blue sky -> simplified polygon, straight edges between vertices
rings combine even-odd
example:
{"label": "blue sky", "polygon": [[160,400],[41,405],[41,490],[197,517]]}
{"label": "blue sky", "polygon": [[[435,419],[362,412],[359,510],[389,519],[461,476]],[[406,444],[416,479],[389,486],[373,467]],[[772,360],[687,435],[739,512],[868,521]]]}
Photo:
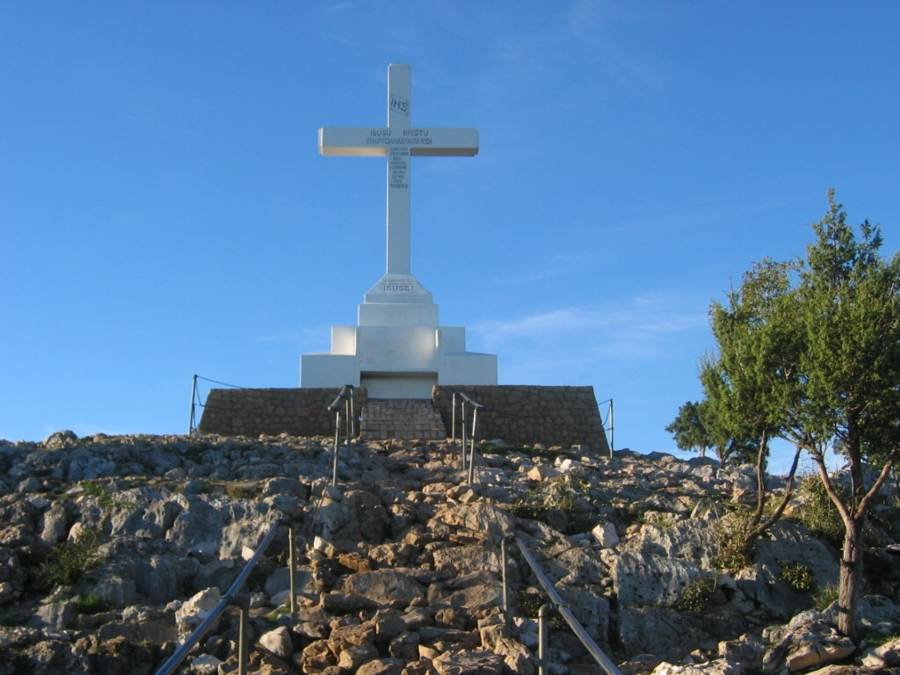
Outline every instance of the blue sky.
{"label": "blue sky", "polygon": [[0,2],[0,438],[38,440],[64,427],[78,434],[186,432],[192,374],[247,387],[297,387],[300,354],[328,350],[330,326],[355,323],[357,305],[384,267],[384,160],[319,156],[316,145],[318,127],[383,125],[387,66],[392,61],[412,64],[414,125],[477,127],[482,147],[476,158],[416,158],[412,164],[412,271],[440,304],[442,324],[468,327],[469,350],[498,354],[501,384],[593,385],[599,400],[614,398],[616,447],[651,453],[675,448],[665,428],[684,401],[700,397],[696,361],[712,344],[706,310],[756,259],[801,256],[833,186],[855,224],[866,218],[883,226],[886,254],[898,250],[900,219],[900,4],[889,2],[559,2]]}

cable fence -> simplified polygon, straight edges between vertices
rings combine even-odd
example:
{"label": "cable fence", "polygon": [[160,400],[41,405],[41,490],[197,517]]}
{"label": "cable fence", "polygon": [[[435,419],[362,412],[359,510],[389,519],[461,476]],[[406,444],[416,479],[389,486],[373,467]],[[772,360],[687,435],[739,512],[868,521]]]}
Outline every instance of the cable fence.
{"label": "cable fence", "polygon": [[[207,406],[202,400],[198,386],[198,380],[200,380],[229,388],[238,389],[245,389],[243,387],[222,382],[194,374],[192,377],[192,385],[188,436],[192,436],[196,435],[199,425],[197,418],[197,407],[206,410]],[[209,410],[215,410],[215,407],[210,407]]]}

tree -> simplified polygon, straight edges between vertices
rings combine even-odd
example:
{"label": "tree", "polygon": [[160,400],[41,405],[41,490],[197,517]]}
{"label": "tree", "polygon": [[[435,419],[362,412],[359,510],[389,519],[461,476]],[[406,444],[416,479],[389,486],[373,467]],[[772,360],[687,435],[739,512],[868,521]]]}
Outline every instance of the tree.
{"label": "tree", "polygon": [[715,417],[711,416],[709,402],[705,400],[698,402],[687,402],[680,407],[676,419],[664,429],[672,434],[678,448],[685,451],[698,451],[701,457],[705,457],[708,448],[714,448],[719,461],[724,464],[730,463],[741,464],[749,462],[756,456],[757,446],[750,440],[731,438],[716,425]]}
{"label": "tree", "polygon": [[[744,276],[742,286],[729,294],[727,305],[714,304],[710,313],[719,354],[706,357],[700,374],[715,426],[729,438],[758,438],[757,473],[760,488],[753,532],[772,520],[763,518],[764,464],[769,440],[778,435],[796,446],[792,474],[802,449],[810,452],[825,490],[839,512],[844,529],[840,569],[838,629],[856,641],[858,637],[857,618],[863,568],[863,528],[874,499],[900,457],[900,253],[886,260],[880,253],[882,242],[879,229],[864,221],[857,239],[842,207],[828,191],[829,208],[822,220],[814,224],[815,242],[807,246],[806,259],[784,264],[765,259]],[[839,448],[848,463],[849,490],[838,489],[824,462],[827,448]],[[774,512],[779,516],[785,501]]]}
{"label": "tree", "polygon": [[664,429],[672,434],[678,448],[684,451],[690,451],[697,450],[701,457],[705,457],[707,448],[713,444],[704,420],[707,405],[705,401],[696,403],[688,401],[679,408],[678,415],[674,421]]}
{"label": "tree", "polygon": [[[858,636],[857,617],[863,567],[863,527],[873,500],[900,456],[900,361],[900,254],[886,261],[879,253],[882,243],[879,228],[863,222],[858,240],[832,190],[828,192],[829,208],[823,219],[813,226],[817,241],[807,247],[807,259],[800,269],[800,280],[795,295],[795,310],[804,347],[799,363],[803,390],[787,426],[784,435],[811,453],[826,491],[839,512],[845,529],[840,568],[839,609],[839,629],[855,640]],[[837,490],[825,464],[825,449],[839,443],[847,459],[850,485],[845,497]],[[866,484],[866,462],[880,469],[870,485]]]}
{"label": "tree", "polygon": [[726,304],[713,303],[710,312],[712,329],[717,345],[717,355],[707,355],[702,364],[700,377],[707,399],[707,418],[714,420],[712,434],[754,451],[757,480],[757,503],[753,514],[744,526],[744,554],[748,558],[756,539],[780,518],[790,499],[801,448],[797,446],[782,499],[767,517],[765,512],[768,501],[766,470],[771,439],[782,436],[799,393],[798,359],[802,350],[793,307],[795,299],[791,286],[792,276],[797,268],[796,263],[778,263],[766,258],[743,276],[741,286],[728,294]]}

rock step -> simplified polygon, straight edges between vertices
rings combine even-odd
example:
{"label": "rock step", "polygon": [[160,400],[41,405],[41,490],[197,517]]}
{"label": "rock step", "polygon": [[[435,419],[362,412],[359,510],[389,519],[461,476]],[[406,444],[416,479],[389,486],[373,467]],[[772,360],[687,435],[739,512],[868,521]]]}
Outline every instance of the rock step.
{"label": "rock step", "polygon": [[430,399],[369,399],[368,404],[363,410],[360,420],[360,437],[364,440],[402,439],[443,440],[447,438],[445,429],[439,413]]}

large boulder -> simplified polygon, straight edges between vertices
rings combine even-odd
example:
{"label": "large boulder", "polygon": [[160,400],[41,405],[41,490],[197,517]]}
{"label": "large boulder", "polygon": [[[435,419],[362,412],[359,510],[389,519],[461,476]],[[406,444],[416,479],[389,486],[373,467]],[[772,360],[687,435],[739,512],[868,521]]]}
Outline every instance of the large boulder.
{"label": "large boulder", "polygon": [[709,636],[703,631],[698,620],[694,617],[667,608],[651,606],[642,608],[626,607],[620,610],[618,624],[619,637],[627,657],[649,653],[656,655],[668,661],[680,661],[698,645],[708,640]]}
{"label": "large boulder", "polygon": [[610,572],[615,584],[619,605],[623,607],[640,607],[652,605],[673,605],[679,600],[690,583],[701,575],[702,571],[696,563],[692,562],[624,551],[614,559]]}
{"label": "large boulder", "polygon": [[486,651],[448,650],[433,660],[432,665],[439,675],[503,675],[505,666],[504,657],[498,654]]}
{"label": "large boulder", "polygon": [[404,574],[393,570],[377,570],[349,575],[344,582],[342,591],[347,594],[353,594],[365,596],[380,606],[389,606],[401,609],[408,607],[413,601],[424,599],[426,590],[418,583]]}

